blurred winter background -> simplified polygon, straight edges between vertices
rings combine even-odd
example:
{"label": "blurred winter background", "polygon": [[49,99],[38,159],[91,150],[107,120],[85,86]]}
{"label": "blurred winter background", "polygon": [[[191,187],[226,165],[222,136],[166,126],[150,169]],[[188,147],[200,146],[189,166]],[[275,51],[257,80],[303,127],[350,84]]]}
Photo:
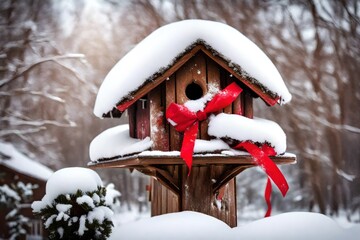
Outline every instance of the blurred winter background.
{"label": "blurred winter background", "polygon": [[[288,135],[288,151],[297,154],[298,164],[282,167],[291,188],[285,200],[276,190],[273,196],[274,213],[293,211],[312,211],[324,213],[345,221],[360,222],[360,82],[358,78],[360,71],[360,0],[322,0],[231,0],[226,1],[206,0],[73,0],[34,0],[28,1],[0,0],[0,141],[10,143],[27,156],[55,170],[69,166],[86,166],[89,161],[88,147],[92,139],[105,129],[126,122],[126,118],[100,120],[92,114],[97,91],[105,76],[112,66],[137,43],[158,27],[178,20],[196,18],[223,22],[236,28],[262,48],[278,68],[293,96],[291,103],[283,107],[268,108],[260,99],[256,103],[254,115],[271,119],[279,123]],[[137,173],[132,173],[124,169],[111,170],[97,170],[105,183],[112,182],[121,193],[121,206],[118,210],[118,223],[150,215],[146,189],[149,179]],[[263,194],[266,178],[262,172],[255,168],[246,171],[237,177],[238,187],[238,211],[239,221],[248,221],[263,217],[266,209]]]}

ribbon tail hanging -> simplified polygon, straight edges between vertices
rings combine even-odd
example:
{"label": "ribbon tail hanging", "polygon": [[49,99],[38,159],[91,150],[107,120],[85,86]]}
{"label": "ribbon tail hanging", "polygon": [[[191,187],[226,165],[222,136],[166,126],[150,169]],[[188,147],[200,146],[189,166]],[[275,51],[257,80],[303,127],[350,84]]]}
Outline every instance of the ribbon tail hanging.
{"label": "ribbon tail hanging", "polygon": [[265,190],[265,195],[264,193],[266,204],[267,204],[267,208],[268,208],[266,213],[264,217],[269,217],[271,214],[272,209],[271,202],[271,198],[272,186],[270,178],[268,176]]}
{"label": "ribbon tail hanging", "polygon": [[267,156],[268,155],[253,143],[248,141],[239,144],[234,148],[243,148],[252,155],[253,159],[257,165],[261,167],[271,179],[279,189],[283,196],[285,196],[289,188],[288,184],[284,176],[281,172],[277,165]]}
{"label": "ribbon tail hanging", "polygon": [[189,169],[189,175],[190,175],[193,157],[193,152],[197,135],[198,129],[198,122],[195,122],[195,123],[185,130],[184,135],[180,156],[182,157]]}

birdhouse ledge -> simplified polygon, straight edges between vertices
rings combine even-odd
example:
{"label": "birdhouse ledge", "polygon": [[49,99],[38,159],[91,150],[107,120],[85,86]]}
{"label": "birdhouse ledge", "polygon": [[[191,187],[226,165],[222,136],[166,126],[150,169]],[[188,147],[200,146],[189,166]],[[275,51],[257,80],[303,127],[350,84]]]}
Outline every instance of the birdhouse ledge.
{"label": "birdhouse ledge", "polygon": [[[184,178],[188,174],[186,166],[178,151],[169,152],[155,151],[144,151],[144,152],[127,156],[98,161],[89,163],[88,166],[93,169],[100,168],[128,168],[138,170],[138,171],[155,178],[173,192],[178,195],[179,195],[181,187],[180,184],[179,179],[174,178],[174,166],[180,167],[184,172]],[[254,162],[252,158],[248,153],[239,151],[224,151],[221,153],[214,153],[194,154],[193,159],[193,166],[212,166],[213,171],[212,176],[212,190],[214,194],[222,187],[227,184],[230,180],[243,171],[251,167],[257,166]],[[296,164],[296,156],[291,153],[284,153],[284,154],[272,157],[270,157],[273,162],[280,165],[283,164]],[[190,174],[198,176],[195,172]]]}

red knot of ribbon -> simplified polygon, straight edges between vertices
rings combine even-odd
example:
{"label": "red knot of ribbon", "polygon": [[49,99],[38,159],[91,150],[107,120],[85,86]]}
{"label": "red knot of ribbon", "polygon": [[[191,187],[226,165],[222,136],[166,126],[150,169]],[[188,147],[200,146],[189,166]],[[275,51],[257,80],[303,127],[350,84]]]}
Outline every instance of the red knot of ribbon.
{"label": "red knot of ribbon", "polygon": [[289,188],[288,184],[284,176],[280,170],[277,166],[268,156],[274,156],[277,154],[273,147],[272,147],[267,144],[263,144],[260,149],[257,145],[250,141],[245,141],[240,143],[233,148],[238,149],[243,149],[250,153],[256,165],[260,166],[265,172],[268,176],[267,182],[265,190],[265,200],[267,204],[268,209],[265,215],[265,217],[271,216],[271,194],[272,188],[270,178],[274,182],[284,197],[286,194]]}
{"label": "red knot of ribbon", "polygon": [[224,89],[217,93],[205,106],[204,110],[195,112],[190,111],[186,106],[173,103],[170,104],[166,112],[166,119],[173,125],[176,130],[180,132],[184,132],[184,136],[182,144],[180,157],[182,157],[189,169],[189,174],[191,169],[192,163],[193,152],[198,130],[199,122],[206,120],[209,113],[215,113],[221,110],[231,104],[238,96],[242,92],[242,88],[240,88],[234,81]]}

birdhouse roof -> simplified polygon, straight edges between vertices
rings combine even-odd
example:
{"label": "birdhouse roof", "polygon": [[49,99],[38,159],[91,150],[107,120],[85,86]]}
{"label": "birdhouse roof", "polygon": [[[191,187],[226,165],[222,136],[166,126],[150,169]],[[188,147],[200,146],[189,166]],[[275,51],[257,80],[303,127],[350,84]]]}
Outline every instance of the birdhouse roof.
{"label": "birdhouse roof", "polygon": [[122,112],[139,98],[160,84],[179,68],[197,52],[202,51],[244,83],[270,105],[277,103],[284,104],[291,100],[291,96],[280,74],[272,62],[259,47],[237,30],[225,24],[202,20],[186,20],[166,25],[156,30],[138,44],[115,65],[107,75],[100,88],[95,103],[94,114],[99,117],[107,117],[110,113],[118,110]]}

